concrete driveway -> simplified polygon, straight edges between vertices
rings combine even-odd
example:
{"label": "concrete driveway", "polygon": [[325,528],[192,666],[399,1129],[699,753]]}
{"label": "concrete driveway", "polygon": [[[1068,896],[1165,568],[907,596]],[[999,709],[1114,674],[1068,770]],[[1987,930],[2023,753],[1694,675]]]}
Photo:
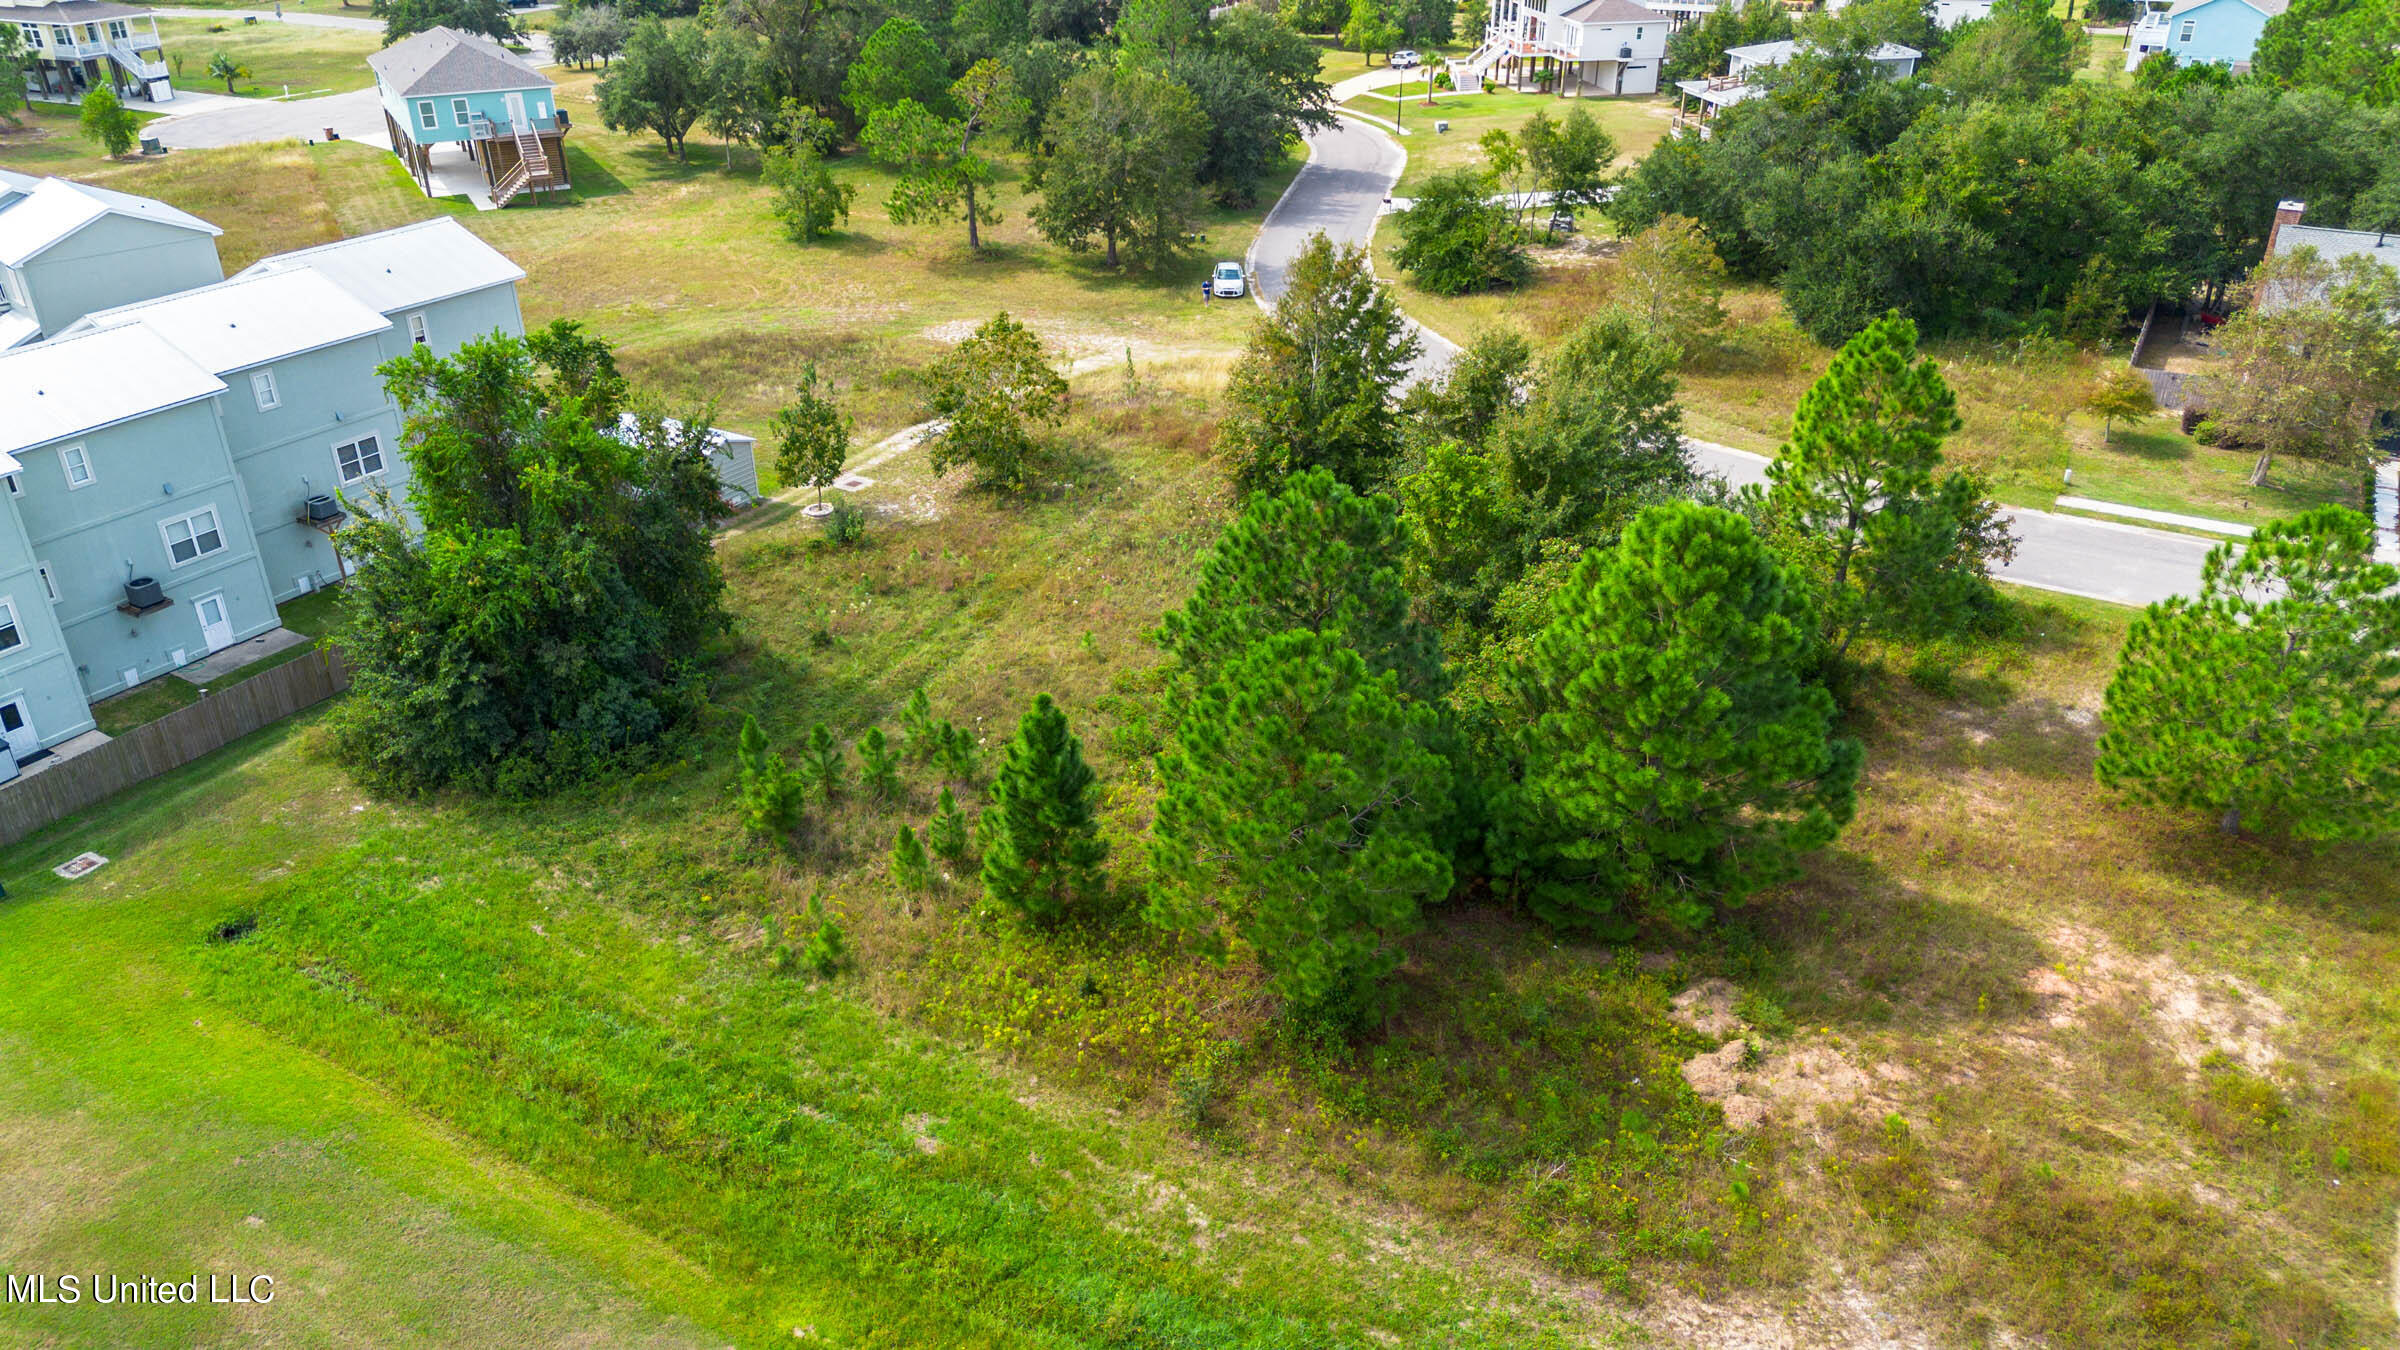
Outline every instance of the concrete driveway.
{"label": "concrete driveway", "polygon": [[[2202,559],[2217,541],[2195,536],[2022,508],[2003,508],[2020,543],[2015,562],[1994,571],[2000,579],[2028,586],[2138,606],[2198,590]],[[1283,293],[1290,264],[1311,236],[1321,231],[1338,244],[1368,244],[1386,198],[1407,160],[1392,138],[1362,123],[1347,120],[1306,137],[1310,158],[1263,225],[1248,257],[1259,305],[1268,306]],[[1687,440],[1695,465],[1736,485],[1764,480],[1768,458],[1731,447]],[[1409,378],[1430,378],[1446,368],[1459,350],[1456,344],[1412,321],[1424,349]]]}
{"label": "concrete driveway", "polygon": [[345,139],[361,140],[389,149],[384,114],[372,88],[292,101],[240,100],[230,107],[221,102],[206,109],[160,119],[144,129],[170,148],[203,148],[298,139],[322,140],[329,126]]}

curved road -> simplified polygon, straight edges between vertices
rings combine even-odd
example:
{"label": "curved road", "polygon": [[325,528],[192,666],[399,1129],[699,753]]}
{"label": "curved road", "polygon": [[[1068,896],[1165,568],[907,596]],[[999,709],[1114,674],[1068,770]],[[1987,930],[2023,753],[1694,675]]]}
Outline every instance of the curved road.
{"label": "curved road", "polygon": [[[2020,541],[2015,561],[1993,573],[1997,578],[2022,585],[2135,606],[2197,591],[2202,561],[2216,540],[2013,506],[2003,509]],[[1339,244],[1369,244],[1381,205],[1406,164],[1405,152],[1388,134],[1347,119],[1307,137],[1310,159],[1270,213],[1248,254],[1259,304],[1267,305],[1282,293],[1289,264],[1309,238],[1320,231]],[[1762,480],[1768,458],[1726,446],[1687,440],[1697,464],[1737,485]],[[1426,378],[1444,369],[1459,349],[1449,340],[1417,324],[1424,348],[1413,375]]]}

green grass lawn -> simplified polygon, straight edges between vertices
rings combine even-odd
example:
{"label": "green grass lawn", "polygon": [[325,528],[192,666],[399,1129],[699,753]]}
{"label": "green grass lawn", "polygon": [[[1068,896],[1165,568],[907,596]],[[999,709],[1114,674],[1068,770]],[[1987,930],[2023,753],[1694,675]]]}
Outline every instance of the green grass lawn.
{"label": "green grass lawn", "polygon": [[2122,35],[2089,35],[2089,48],[2084,66],[2076,72],[2076,78],[2117,85],[2130,85],[2134,77],[2123,68],[2128,38]]}
{"label": "green grass lawn", "polygon": [[208,77],[210,62],[220,51],[251,72],[230,91],[242,97],[269,98],[289,93],[298,96],[367,88],[374,82],[365,58],[382,47],[378,33],[277,23],[267,19],[250,25],[237,18],[167,17],[157,23],[168,61],[177,66],[176,81],[180,87],[222,94],[228,92],[224,82]]}
{"label": "green grass lawn", "polygon": [[[1628,167],[1655,146],[1669,128],[1673,104],[1656,98],[1568,99],[1536,93],[1505,92],[1437,97],[1434,107],[1424,105],[1421,83],[1400,117],[1411,134],[1401,142],[1409,157],[1397,188],[1398,195],[1409,195],[1435,172],[1484,164],[1485,156],[1477,141],[1491,129],[1514,131],[1539,110],[1559,119],[1578,106],[1593,116],[1619,145],[1618,167]],[[1345,106],[1391,121],[1394,116],[1393,98],[1380,90],[1353,99]],[[1449,121],[1447,133],[1433,130],[1436,119]]]}
{"label": "green grass lawn", "polygon": [[[344,16],[372,20],[376,18],[371,5],[362,1],[348,4],[341,0],[285,0],[281,7],[284,13],[308,13]],[[259,0],[256,4],[237,3],[232,0],[158,0],[157,9],[238,10],[272,15],[276,8],[275,0]]]}
{"label": "green grass lawn", "polygon": [[2193,514],[2253,526],[2329,503],[2358,507],[2359,473],[2326,463],[2288,457],[2274,463],[2265,483],[2253,488],[2247,481],[2256,460],[2253,452],[2200,445],[2177,430],[2173,416],[2160,414],[2131,425],[2120,424],[2105,441],[2097,419],[2081,413],[2069,420],[2073,484],[2060,491],[2133,506]]}

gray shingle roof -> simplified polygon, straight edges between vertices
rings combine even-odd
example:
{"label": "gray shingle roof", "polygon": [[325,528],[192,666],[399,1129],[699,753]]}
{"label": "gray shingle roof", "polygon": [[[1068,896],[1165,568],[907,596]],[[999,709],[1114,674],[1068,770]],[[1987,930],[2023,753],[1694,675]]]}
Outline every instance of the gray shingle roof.
{"label": "gray shingle roof", "polygon": [[368,62],[387,88],[404,97],[551,88],[553,82],[524,60],[487,38],[438,26],[405,39],[368,57]]}
{"label": "gray shingle roof", "polygon": [[1632,0],[1588,0],[1557,17],[1569,20],[1591,24],[1668,22],[1669,16]]}
{"label": "gray shingle roof", "polygon": [[2312,246],[2319,256],[2331,263],[2349,256],[2368,256],[2400,269],[2400,232],[2363,231],[2294,224],[2284,226],[2276,232],[2274,251],[2279,254],[2288,253],[2303,245]]}

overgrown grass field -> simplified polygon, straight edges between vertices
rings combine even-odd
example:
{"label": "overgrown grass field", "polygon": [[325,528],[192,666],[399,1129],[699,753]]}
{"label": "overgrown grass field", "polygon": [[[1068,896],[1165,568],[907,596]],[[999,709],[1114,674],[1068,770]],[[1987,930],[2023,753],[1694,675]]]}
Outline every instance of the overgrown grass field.
{"label": "overgrown grass field", "polygon": [[[884,875],[891,830],[930,811],[934,774],[915,770],[906,802],[815,807],[791,855],[742,836],[730,812],[730,739],[746,712],[788,746],[823,719],[845,740],[893,717],[909,687],[994,744],[1035,689],[1061,697],[1103,776],[1118,884],[1132,894],[1160,719],[1143,632],[1181,593],[1229,501],[1210,455],[1214,368],[1082,378],[1076,419],[1030,502],[997,502],[902,458],[884,469],[867,544],[826,550],[797,516],[769,513],[723,545],[741,627],[702,730],[676,761],[642,776],[536,806],[368,801],[347,787],[307,730],[248,743],[1,855],[0,949],[31,963],[57,925],[78,925],[91,963],[11,981],[0,1024],[42,1076],[116,1096],[174,1099],[183,1069],[63,1032],[130,999],[161,1031],[233,1025],[252,1068],[319,1057],[380,1091],[316,1104],[291,1129],[402,1130],[417,1118],[573,1197],[587,1228],[513,1230],[493,1259],[568,1273],[642,1336],[784,1343],[800,1328],[832,1344],[1519,1345],[1742,1334],[1846,1345],[1879,1326],[1968,1343],[2003,1327],[2063,1344],[2369,1344],[2393,1334],[2385,1290],[2395,1179],[2393,848],[2277,849],[2109,800],[2088,778],[2097,694],[2126,616],[2083,602],[2022,602],[2006,635],[1975,645],[1889,653],[1851,694],[1873,763],[1858,822],[1802,881],[1700,940],[1567,944],[1474,896],[1445,908],[1413,946],[1398,1017],[1354,1047],[1289,1035],[1248,971],[1098,924],[1040,937],[979,913],[964,882],[912,897]],[[770,954],[818,894],[845,927],[855,966],[829,981],[782,973]],[[259,1204],[228,1181],[154,1239],[164,1260],[212,1243]],[[114,1241],[132,1216],[102,1201],[80,1223],[6,1251],[12,1266]],[[291,1315],[406,1303],[388,1274],[351,1270]],[[270,1186],[307,1150],[245,1141],[207,1155]],[[1670,996],[1691,988],[1740,1020],[1702,1035],[1671,1015]],[[39,870],[86,846],[117,860],[80,884]],[[1731,1034],[1748,1040],[1724,1083],[1685,1074]],[[18,1130],[57,1129],[61,1098],[14,1106]],[[92,1326],[55,1311],[40,1326],[79,1340]],[[1727,1128],[1736,1097],[1760,1104],[1755,1124]],[[162,1322],[206,1340],[226,1323]]]}
{"label": "overgrown grass field", "polygon": [[[789,851],[743,835],[732,814],[732,738],[746,714],[788,748],[821,720],[848,743],[919,687],[992,751],[1036,690],[1061,699],[1101,776],[1119,901],[1133,902],[1166,708],[1145,631],[1184,594],[1231,501],[1213,451],[1218,389],[1248,307],[1199,305],[1191,276],[1122,279],[1028,240],[1012,185],[993,258],[967,258],[963,238],[883,223],[869,166],[851,239],[811,251],[781,241],[751,178],[594,130],[579,104],[577,145],[624,190],[466,219],[528,268],[527,320],[575,314],[620,343],[635,378],[688,397],[716,390],[735,426],[765,415],[804,358],[821,361],[872,437],[923,415],[912,369],[1002,304],[1090,363],[1055,454],[1019,502],[932,477],[919,451],[877,465],[866,543],[833,550],[783,502],[736,522],[720,548],[736,617],[700,727],[652,770],[544,803],[372,800],[348,784],[309,718],[259,735],[0,852],[1,1164],[28,1202],[0,1219],[8,1270],[257,1268],[288,1282],[267,1310],[0,1306],[0,1328],[45,1343],[1224,1346],[1995,1343],[2353,1347],[2391,1342],[2392,1215],[2400,1197],[2399,849],[2225,841],[2204,820],[2125,806],[2091,784],[2097,704],[2129,614],[2088,602],[2021,596],[1987,640],[1877,651],[1845,696],[1870,755],[1857,821],[1798,881],[1698,938],[1565,942],[1482,894],[1456,897],[1412,943],[1397,1015],[1352,1045],[1289,1031],[1242,960],[1220,967],[1105,916],[1044,936],[980,913],[964,878],[912,896],[885,874],[892,831],[925,821],[939,783],[913,769],[905,801],[815,804]],[[273,155],[284,218],[223,239],[228,261],[437,211],[363,146],[177,155],[93,172],[208,215]],[[1954,453],[2006,475],[2042,472],[2092,357],[1942,350],[1970,417]],[[1695,433],[1767,446],[1823,355],[1742,294],[1737,329],[1686,377]],[[1607,264],[1603,251],[1500,311],[1547,340],[1594,301]],[[821,980],[774,959],[816,896],[843,925],[851,966]],[[47,869],[88,847],[113,861],[76,883]],[[1209,248],[1237,257],[1247,231],[1229,219]]]}

